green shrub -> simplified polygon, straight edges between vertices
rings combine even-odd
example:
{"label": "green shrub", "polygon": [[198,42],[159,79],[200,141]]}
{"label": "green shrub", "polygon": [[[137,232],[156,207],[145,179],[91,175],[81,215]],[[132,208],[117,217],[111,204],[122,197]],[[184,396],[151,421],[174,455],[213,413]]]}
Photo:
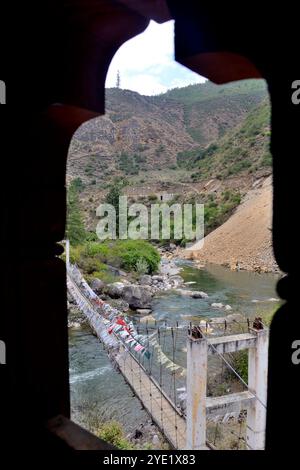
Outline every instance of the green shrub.
{"label": "green shrub", "polygon": [[95,271],[92,273],[92,277],[95,278],[101,279],[104,283],[109,284],[115,282],[119,280],[119,276],[117,276],[108,270],[107,266],[103,265],[105,266],[102,270],[98,271]]}
{"label": "green shrub", "polygon": [[119,169],[125,173],[126,174],[131,175],[135,175],[139,173],[139,163],[143,162],[145,158],[139,155],[130,155],[124,152],[122,152],[118,157],[119,165]]}
{"label": "green shrub", "polygon": [[122,268],[127,271],[136,272],[140,269],[145,273],[152,273],[157,271],[160,260],[160,256],[156,248],[148,242],[144,240],[117,240],[113,241],[98,242],[91,241],[80,247],[72,248],[70,258],[71,262],[76,263],[86,274],[102,273],[104,278],[99,274],[100,278],[105,281],[108,277],[108,273],[105,268],[105,263],[118,268]]}
{"label": "green shrub", "polygon": [[202,176],[200,172],[196,172],[196,173],[191,174],[191,178],[193,181],[197,181],[200,180],[201,176]]}
{"label": "green shrub", "polygon": [[70,262],[73,264],[77,264],[79,263],[83,248],[83,246],[76,245],[78,246],[72,246],[71,244],[70,249]]}
{"label": "green shrub", "polygon": [[84,247],[84,255],[91,257],[93,257],[96,255],[101,255],[104,260],[107,256],[109,252],[109,246],[105,243],[101,243],[98,241],[92,241],[87,243],[86,243]]}
{"label": "green shrub", "polygon": [[120,449],[127,450],[131,450],[135,448],[130,442],[125,436],[122,427],[119,423],[115,421],[111,421],[102,425],[100,429],[96,433],[98,437]]}
{"label": "green shrub", "polygon": [[86,241],[88,242],[97,241],[98,239],[96,232],[92,231],[88,231],[87,233],[86,231]]}
{"label": "green shrub", "polygon": [[80,192],[84,189],[84,185],[82,179],[79,177],[73,179],[71,184],[72,184],[75,189]]}
{"label": "green shrub", "polygon": [[264,154],[261,160],[261,165],[264,166],[272,166],[272,156],[270,152],[266,152],[268,153]]}
{"label": "green shrub", "polygon": [[251,167],[251,165],[252,163],[247,159],[236,162],[234,165],[233,165],[229,167],[228,172],[228,176],[236,174],[247,168]]}
{"label": "green shrub", "polygon": [[195,163],[203,158],[204,151],[201,147],[196,149],[189,150],[178,152],[177,155],[177,165],[182,168],[193,168],[193,167]]}
{"label": "green shrub", "polygon": [[100,272],[103,268],[103,264],[100,260],[95,257],[87,257],[81,256],[79,262],[77,263],[80,269],[86,273],[92,275],[96,272]]}
{"label": "green shrub", "polygon": [[121,266],[126,270],[130,271],[134,271],[136,267],[137,260],[143,259],[148,265],[148,271],[150,274],[157,271],[160,260],[160,256],[156,248],[149,243],[145,240],[117,240],[114,247],[112,249],[113,253],[120,258],[121,262]]}
{"label": "green shrub", "polygon": [[135,269],[137,273],[141,275],[149,272],[149,268],[148,264],[144,258],[139,258],[136,263]]}

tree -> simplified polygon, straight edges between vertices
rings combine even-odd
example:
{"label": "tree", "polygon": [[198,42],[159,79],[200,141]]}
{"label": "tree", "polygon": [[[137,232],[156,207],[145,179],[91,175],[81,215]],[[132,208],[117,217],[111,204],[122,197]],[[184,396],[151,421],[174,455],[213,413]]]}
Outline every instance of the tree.
{"label": "tree", "polygon": [[117,179],[116,178],[111,186],[109,191],[106,196],[105,201],[107,204],[111,204],[115,209],[116,215],[116,230],[117,238],[119,235],[119,199],[122,193],[122,189],[123,185],[121,181]]}
{"label": "tree", "polygon": [[116,212],[117,219],[118,219],[119,213],[119,198],[121,195],[121,186],[120,182],[116,181],[114,181],[114,182],[111,186],[109,191],[106,196],[105,201],[108,204],[110,204],[115,208]]}
{"label": "tree", "polygon": [[81,178],[79,177],[73,179],[71,185],[72,183],[72,188],[73,186],[75,190],[76,189],[79,193],[84,189],[84,184]]}
{"label": "tree", "polygon": [[70,241],[71,245],[75,246],[80,244],[84,242],[86,237],[86,233],[81,212],[79,203],[79,199],[78,192],[79,192],[77,183],[73,180],[70,185],[68,189],[67,200],[67,221],[66,236]]}

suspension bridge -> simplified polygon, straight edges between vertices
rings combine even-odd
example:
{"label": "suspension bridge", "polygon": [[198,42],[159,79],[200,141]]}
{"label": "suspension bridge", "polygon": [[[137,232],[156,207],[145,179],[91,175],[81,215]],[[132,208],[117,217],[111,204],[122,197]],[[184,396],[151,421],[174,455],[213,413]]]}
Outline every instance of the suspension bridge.
{"label": "suspension bridge", "polygon": [[[90,287],[77,267],[69,264],[67,270],[67,285],[69,293],[106,349],[111,361],[122,375],[154,422],[171,446],[176,449],[202,449],[231,448],[256,450],[264,448],[266,408],[268,331],[258,318],[254,321],[236,322],[234,330],[224,321],[198,326],[160,323],[136,322],[100,299]],[[207,396],[208,387],[220,388],[220,384],[210,384],[210,374],[208,370],[210,363],[214,370],[222,370],[222,374],[231,374],[239,385],[238,390],[233,393]],[[231,355],[242,350],[248,350],[248,384],[232,366]]]}

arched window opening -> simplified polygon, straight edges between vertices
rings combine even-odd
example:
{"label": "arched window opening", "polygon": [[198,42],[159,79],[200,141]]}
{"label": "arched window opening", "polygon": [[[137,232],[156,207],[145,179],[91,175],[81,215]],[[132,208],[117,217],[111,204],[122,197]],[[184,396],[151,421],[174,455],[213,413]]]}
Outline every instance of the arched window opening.
{"label": "arched window opening", "polygon": [[[71,401],[73,419],[106,440],[117,433],[118,439],[112,443],[122,448],[165,447],[185,448],[191,428],[204,425],[202,445],[217,449],[263,449],[266,400],[266,383],[255,383],[254,375],[262,381],[267,367],[267,329],[280,301],[274,292],[279,271],[273,256],[271,238],[272,186],[272,164],[270,150],[270,104],[265,82],[254,78],[217,86],[174,62],[170,46],[173,40],[172,21],[159,26],[151,22],[147,30],[121,47],[111,64],[106,81],[106,115],[86,122],[75,133],[70,146],[67,171],[68,203],[67,238],[71,245],[68,255],[68,279]],[[189,409],[194,402],[193,376],[200,372],[190,370],[194,339],[205,341],[203,352],[199,343],[197,353],[205,355],[206,367],[201,372],[205,385],[206,408],[199,411],[199,421],[192,422]],[[186,238],[182,227],[176,233],[178,220],[184,223],[184,211],[191,205],[191,225],[195,232],[197,205],[203,206],[204,238]],[[156,206],[165,207],[158,217],[158,238],[152,226]],[[218,399],[227,413],[216,412],[215,407]],[[223,346],[235,336],[236,346]],[[153,388],[161,399],[152,399]],[[189,442],[190,449],[201,445]],[[126,227],[120,226],[125,214]],[[258,348],[261,361],[255,360]],[[261,433],[257,441],[257,425]],[[169,235],[162,231],[169,226]]]}

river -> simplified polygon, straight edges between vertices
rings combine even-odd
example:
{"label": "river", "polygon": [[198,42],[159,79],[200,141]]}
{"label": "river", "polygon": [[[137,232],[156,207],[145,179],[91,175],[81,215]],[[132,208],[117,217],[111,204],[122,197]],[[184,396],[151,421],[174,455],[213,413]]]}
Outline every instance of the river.
{"label": "river", "polygon": [[[87,327],[82,327],[78,329],[69,329],[70,378],[72,419],[88,428],[92,427],[104,421],[116,420],[122,424],[126,433],[132,432],[142,423],[147,421],[148,417],[137,398],[133,396],[132,392],[120,374],[114,370],[102,346],[96,337],[92,335]],[[187,284],[187,289],[204,291],[210,296],[206,299],[195,299],[170,292],[159,295],[153,302],[153,316],[158,320],[164,320],[172,322],[187,323],[193,318],[206,318],[225,315],[224,310],[211,307],[211,303],[217,302],[230,305],[232,309],[229,313],[241,313],[245,316],[251,318],[275,309],[277,305],[275,287],[279,275],[267,274],[261,274],[243,271],[235,272],[219,266],[208,266],[204,269],[199,270],[190,263],[184,262],[181,274]]]}

